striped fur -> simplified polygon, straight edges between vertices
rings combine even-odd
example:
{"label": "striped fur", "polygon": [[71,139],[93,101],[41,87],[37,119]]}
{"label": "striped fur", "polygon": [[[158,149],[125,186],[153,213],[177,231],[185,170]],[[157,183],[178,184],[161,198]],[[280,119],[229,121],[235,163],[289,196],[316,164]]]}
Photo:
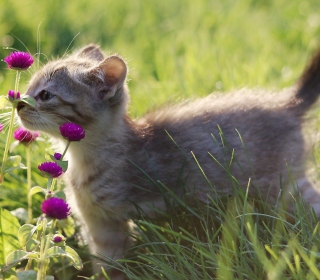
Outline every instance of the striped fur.
{"label": "striped fur", "polygon": [[[303,77],[296,87],[276,93],[245,89],[222,96],[210,95],[205,98],[189,101],[150,113],[138,120],[132,121],[127,114],[127,106],[129,99],[126,83],[127,67],[123,60],[117,56],[106,57],[97,46],[91,45],[66,58],[50,62],[46,65],[31,79],[27,94],[35,98],[37,105],[35,109],[23,104],[19,104],[18,113],[24,126],[32,130],[43,130],[62,143],[58,128],[64,122],[71,121],[82,125],[86,130],[86,137],[81,142],[73,143],[68,151],[69,168],[65,175],[68,192],[68,199],[72,206],[72,211],[82,223],[92,252],[116,259],[122,256],[124,249],[132,244],[126,232],[130,231],[129,218],[136,214],[136,205],[151,215],[150,205],[165,210],[165,204],[163,200],[164,184],[178,195],[182,195],[182,185],[186,185],[189,195],[206,202],[209,193],[212,197],[232,194],[235,182],[227,173],[232,174],[242,188],[246,189],[250,179],[250,190],[254,195],[257,190],[273,203],[278,195],[280,186],[290,190],[292,185],[300,182],[305,192],[317,192],[311,185],[305,173],[305,156],[307,147],[302,132],[303,116],[319,95],[319,56],[304,73]],[[50,92],[53,97],[48,100],[41,100],[41,94],[44,90]],[[202,173],[196,163],[196,158],[207,178]],[[116,275],[118,280],[123,276]]]}

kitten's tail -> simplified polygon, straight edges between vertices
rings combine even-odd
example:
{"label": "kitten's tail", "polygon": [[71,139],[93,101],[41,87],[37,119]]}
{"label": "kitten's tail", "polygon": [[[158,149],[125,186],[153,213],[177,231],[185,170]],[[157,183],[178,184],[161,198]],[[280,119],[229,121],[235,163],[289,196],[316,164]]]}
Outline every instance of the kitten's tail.
{"label": "kitten's tail", "polygon": [[292,101],[290,105],[291,109],[296,115],[303,116],[309,109],[317,100],[320,95],[320,49],[314,56],[309,65],[305,69],[297,84],[297,89],[295,97]]}

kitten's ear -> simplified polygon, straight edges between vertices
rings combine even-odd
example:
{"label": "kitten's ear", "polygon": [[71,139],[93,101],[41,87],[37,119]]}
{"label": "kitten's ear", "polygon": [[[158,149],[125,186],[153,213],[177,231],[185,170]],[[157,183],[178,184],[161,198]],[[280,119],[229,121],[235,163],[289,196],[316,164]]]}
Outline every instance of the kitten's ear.
{"label": "kitten's ear", "polygon": [[89,72],[93,75],[103,81],[104,86],[99,88],[99,97],[102,99],[109,99],[114,97],[119,89],[122,88],[126,78],[127,72],[127,67],[125,62],[118,56],[110,56],[103,61],[96,67]]}
{"label": "kitten's ear", "polygon": [[94,44],[91,44],[84,47],[77,52],[76,51],[75,56],[88,58],[93,59],[98,61],[102,61],[104,59],[104,55],[102,51],[99,46]]}

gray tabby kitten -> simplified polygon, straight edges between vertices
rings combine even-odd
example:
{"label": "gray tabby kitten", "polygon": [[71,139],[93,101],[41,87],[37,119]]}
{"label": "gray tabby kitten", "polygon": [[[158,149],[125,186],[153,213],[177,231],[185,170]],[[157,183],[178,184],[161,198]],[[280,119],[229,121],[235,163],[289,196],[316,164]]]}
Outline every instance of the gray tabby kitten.
{"label": "gray tabby kitten", "polygon": [[[250,180],[250,191],[254,194],[257,190],[271,202],[275,201],[279,193],[280,186],[289,188],[296,183],[307,196],[314,198],[316,192],[307,179],[305,167],[306,146],[302,131],[303,116],[316,101],[320,92],[320,53],[315,57],[295,87],[278,93],[267,93],[257,90],[243,90],[218,97],[213,95],[193,101],[189,101],[148,114],[138,120],[133,120],[126,114],[129,97],[126,83],[127,65],[119,56],[105,57],[98,46],[89,45],[69,57],[50,62],[34,75],[26,92],[37,101],[35,109],[24,103],[19,104],[17,110],[22,123],[27,129],[44,131],[61,142],[65,141],[60,135],[58,126],[68,121],[82,125],[86,131],[86,137],[80,142],[72,143],[68,152],[69,168],[64,176],[69,193],[68,198],[73,212],[82,223],[92,254],[99,254],[116,259],[122,256],[125,249],[131,245],[127,234],[130,230],[129,218],[137,213],[136,205],[151,216],[153,207],[165,210],[161,184],[165,185],[178,195],[182,195],[182,181],[187,187],[187,194],[206,203],[208,194],[212,196],[220,196],[232,194],[234,182],[229,178],[228,171],[236,178],[242,188],[246,189]],[[320,205],[315,204],[316,210],[320,217]],[[201,173],[198,162],[207,178]]]}

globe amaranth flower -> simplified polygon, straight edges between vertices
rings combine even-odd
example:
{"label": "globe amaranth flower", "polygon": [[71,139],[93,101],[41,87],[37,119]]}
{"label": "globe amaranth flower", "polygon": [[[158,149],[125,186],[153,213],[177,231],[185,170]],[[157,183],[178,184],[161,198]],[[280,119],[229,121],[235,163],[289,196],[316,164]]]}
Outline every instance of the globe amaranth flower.
{"label": "globe amaranth flower", "polygon": [[46,214],[47,217],[60,220],[65,219],[70,215],[70,208],[66,201],[60,198],[54,197],[50,197],[42,202],[41,209],[42,213]]}
{"label": "globe amaranth flower", "polygon": [[12,90],[9,90],[8,95],[10,101],[14,101],[15,100],[20,99],[20,92],[16,92]]}
{"label": "globe amaranth flower", "polygon": [[21,70],[25,70],[27,69],[33,64],[34,60],[32,56],[28,53],[19,51],[14,51],[16,52],[12,52],[11,54],[4,58],[4,63],[5,61],[10,69]]}
{"label": "globe amaranth flower", "polygon": [[38,166],[38,168],[43,176],[49,178],[56,178],[63,174],[63,170],[60,165],[55,162],[44,162]]}
{"label": "globe amaranth flower", "polygon": [[54,157],[56,160],[60,160],[62,158],[62,154],[58,153],[54,153]]}
{"label": "globe amaranth flower", "polygon": [[36,138],[40,136],[40,133],[36,131],[37,132],[32,132],[25,129],[22,127],[20,127],[14,131],[14,138],[20,142],[20,143],[27,144],[27,145],[34,141]]}
{"label": "globe amaranth flower", "polygon": [[65,240],[64,236],[60,235],[61,234],[57,234],[53,237],[52,241],[55,243],[59,243],[63,241],[65,241]]}
{"label": "globe amaranth flower", "polygon": [[0,132],[3,130],[4,126],[4,125],[0,123]]}
{"label": "globe amaranth flower", "polygon": [[85,131],[81,126],[74,123],[69,122],[63,124],[59,127],[61,135],[66,139],[69,141],[79,141],[85,137]]}

